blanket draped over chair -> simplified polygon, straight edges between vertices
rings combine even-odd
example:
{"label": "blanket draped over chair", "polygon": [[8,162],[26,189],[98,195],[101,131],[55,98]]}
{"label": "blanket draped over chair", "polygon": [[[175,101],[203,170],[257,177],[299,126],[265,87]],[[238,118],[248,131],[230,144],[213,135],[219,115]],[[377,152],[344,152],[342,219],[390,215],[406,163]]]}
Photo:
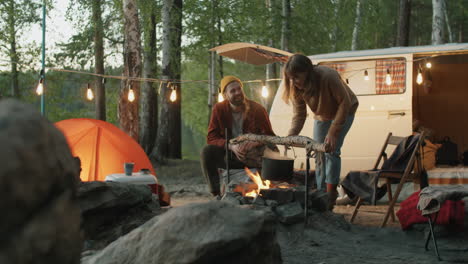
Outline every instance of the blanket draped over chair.
{"label": "blanket draped over chair", "polygon": [[413,135],[408,137],[407,137],[397,146],[392,154],[382,165],[381,169],[364,171],[350,171],[341,183],[346,193],[351,197],[357,196],[368,203],[375,204],[377,200],[381,198],[386,192],[385,188],[379,188],[379,195],[377,195],[377,185],[380,173],[392,172],[403,173],[409,162],[413,151],[417,144],[420,136],[418,135]]}

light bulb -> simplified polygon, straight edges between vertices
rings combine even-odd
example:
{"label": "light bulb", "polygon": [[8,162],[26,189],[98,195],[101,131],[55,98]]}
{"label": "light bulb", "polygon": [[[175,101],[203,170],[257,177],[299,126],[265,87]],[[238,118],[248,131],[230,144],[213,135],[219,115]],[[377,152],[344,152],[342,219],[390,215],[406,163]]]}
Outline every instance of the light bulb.
{"label": "light bulb", "polygon": [[263,84],[261,93],[263,98],[267,98],[269,96],[269,92],[266,86],[264,85]]}
{"label": "light bulb", "polygon": [[430,69],[432,66],[431,62],[427,62],[426,64],[426,68]]}
{"label": "light bulb", "polygon": [[418,84],[422,84],[423,82],[423,78],[421,70],[419,68],[416,81],[417,83]]}
{"label": "light bulb", "polygon": [[368,81],[369,79],[368,71],[366,70],[365,69],[364,76],[364,80]]}
{"label": "light bulb", "polygon": [[132,88],[130,88],[128,94],[128,98],[129,102],[133,102],[135,100],[135,96],[134,92]]}
{"label": "light bulb", "polygon": [[392,83],[392,79],[390,74],[390,70],[388,68],[387,70],[386,79],[386,83],[387,85],[391,85]]}
{"label": "light bulb", "polygon": [[89,101],[93,100],[94,97],[93,92],[89,86],[88,85],[87,92],[87,98]]}
{"label": "light bulb", "polygon": [[224,101],[224,97],[223,97],[222,93],[218,93],[218,102],[223,102]]}
{"label": "light bulb", "polygon": [[170,100],[171,102],[175,102],[177,98],[177,94],[175,89],[173,89],[170,95]]}
{"label": "light bulb", "polygon": [[38,95],[42,95],[43,93],[43,79],[41,78],[36,89],[37,96]]}

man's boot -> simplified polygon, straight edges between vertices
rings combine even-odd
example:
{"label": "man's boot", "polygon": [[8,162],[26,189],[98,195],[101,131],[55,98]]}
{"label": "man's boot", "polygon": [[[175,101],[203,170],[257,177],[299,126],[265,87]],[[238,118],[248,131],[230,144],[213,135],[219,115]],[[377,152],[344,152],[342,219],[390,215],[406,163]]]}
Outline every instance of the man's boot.
{"label": "man's boot", "polygon": [[333,211],[334,205],[336,204],[337,196],[338,198],[337,184],[328,184],[327,182],[328,203],[328,210]]}

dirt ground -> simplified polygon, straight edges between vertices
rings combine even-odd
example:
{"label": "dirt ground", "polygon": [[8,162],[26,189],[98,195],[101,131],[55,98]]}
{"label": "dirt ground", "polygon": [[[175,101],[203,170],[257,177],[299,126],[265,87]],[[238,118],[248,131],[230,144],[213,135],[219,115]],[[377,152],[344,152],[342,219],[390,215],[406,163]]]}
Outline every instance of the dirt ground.
{"label": "dirt ground", "polygon": [[[468,228],[454,232],[438,226],[436,234],[442,261],[437,261],[431,240],[429,251],[424,250],[425,237],[428,230],[426,224],[418,224],[412,230],[402,231],[397,219],[393,223],[390,219],[386,228],[379,228],[385,212],[385,206],[362,206],[358,215],[353,224],[348,223],[353,210],[352,206],[346,206],[336,206],[333,212],[317,213],[311,216],[306,227],[303,223],[290,226],[278,225],[278,241],[281,247],[284,263],[425,263],[468,263]],[[171,195],[171,207],[178,207],[189,203],[209,201],[213,199],[208,192],[198,161],[176,160],[169,160],[165,166],[156,166],[156,172],[159,180]],[[396,211],[400,208],[396,206]]]}

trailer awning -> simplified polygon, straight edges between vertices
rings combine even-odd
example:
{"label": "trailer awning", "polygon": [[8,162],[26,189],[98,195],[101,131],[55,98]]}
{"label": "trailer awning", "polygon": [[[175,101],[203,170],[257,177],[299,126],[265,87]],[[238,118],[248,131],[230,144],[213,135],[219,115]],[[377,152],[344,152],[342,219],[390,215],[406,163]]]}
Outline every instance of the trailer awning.
{"label": "trailer awning", "polygon": [[212,51],[216,51],[218,55],[227,57],[236,60],[244,62],[255,65],[263,65],[276,62],[286,62],[290,56],[294,55],[289,52],[265,46],[255,44],[238,42],[236,43],[231,43],[218,46],[209,50]]}

